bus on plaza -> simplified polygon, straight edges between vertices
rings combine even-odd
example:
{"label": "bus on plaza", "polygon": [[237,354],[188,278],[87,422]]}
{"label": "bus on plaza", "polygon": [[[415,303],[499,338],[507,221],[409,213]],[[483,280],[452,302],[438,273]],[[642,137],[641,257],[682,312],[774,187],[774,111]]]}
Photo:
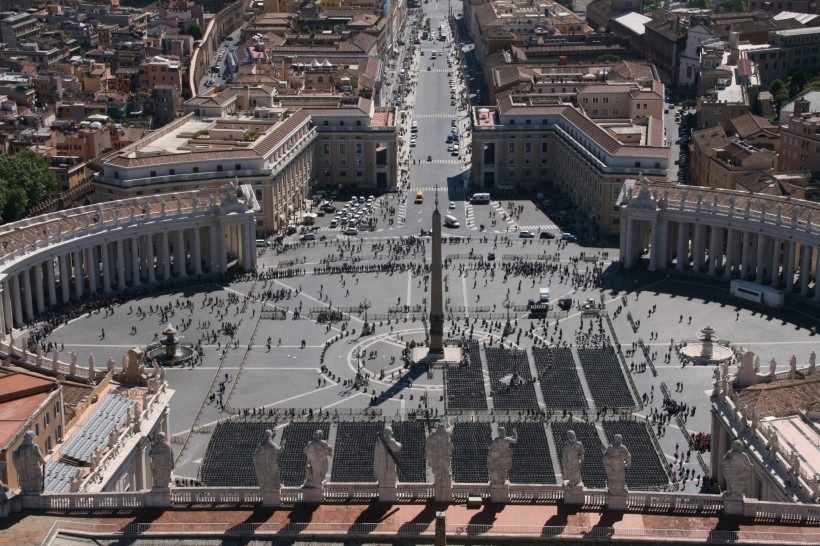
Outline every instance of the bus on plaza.
{"label": "bus on plaza", "polygon": [[471,204],[490,204],[490,193],[477,193],[472,196],[470,200]]}

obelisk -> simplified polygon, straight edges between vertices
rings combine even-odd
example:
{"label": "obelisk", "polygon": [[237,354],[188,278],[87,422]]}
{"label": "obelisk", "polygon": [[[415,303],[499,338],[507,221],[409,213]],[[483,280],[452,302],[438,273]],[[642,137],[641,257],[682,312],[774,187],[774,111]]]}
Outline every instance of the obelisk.
{"label": "obelisk", "polygon": [[441,234],[442,221],[438,206],[438,186],[436,186],[435,207],[432,218],[432,247],[431,280],[430,333],[429,355],[436,356],[444,354],[443,340],[444,320],[443,306],[442,277]]}

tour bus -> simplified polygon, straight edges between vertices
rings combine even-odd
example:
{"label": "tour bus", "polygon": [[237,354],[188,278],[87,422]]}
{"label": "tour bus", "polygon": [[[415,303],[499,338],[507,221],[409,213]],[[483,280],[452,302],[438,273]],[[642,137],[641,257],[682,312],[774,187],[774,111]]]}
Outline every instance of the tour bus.
{"label": "tour bus", "polygon": [[423,191],[418,191],[416,194],[416,196],[414,202],[415,204],[419,204],[423,203]]}
{"label": "tour bus", "polygon": [[490,204],[490,193],[476,193],[471,197],[470,202],[473,204]]}

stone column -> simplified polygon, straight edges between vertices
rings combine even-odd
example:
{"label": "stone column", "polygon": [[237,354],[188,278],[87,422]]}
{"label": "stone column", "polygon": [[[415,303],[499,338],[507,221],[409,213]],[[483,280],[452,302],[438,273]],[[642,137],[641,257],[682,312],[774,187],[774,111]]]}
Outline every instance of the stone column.
{"label": "stone column", "polygon": [[124,290],[126,287],[126,276],[125,259],[124,244],[123,240],[116,240],[116,246],[117,278],[117,285],[119,290]]}
{"label": "stone column", "polygon": [[719,479],[718,475],[721,457],[718,447],[718,443],[720,436],[721,426],[717,416],[713,413],[711,417],[712,421],[711,432],[711,437],[713,441],[712,449],[710,453],[710,477],[715,480]]}
{"label": "stone column", "polygon": [[78,250],[72,252],[72,258],[74,274],[75,288],[75,296],[78,300],[83,296],[84,282],[84,276],[82,262],[82,250]]}
{"label": "stone column", "polygon": [[735,241],[735,230],[731,228],[727,228],[727,235],[726,255],[725,253],[726,261],[723,276],[727,279],[731,279],[734,263]]}
{"label": "stone column", "polygon": [[91,246],[85,250],[86,258],[86,269],[88,273],[89,289],[90,294],[95,294],[97,290],[99,266],[95,256],[95,247]]}
{"label": "stone column", "polygon": [[100,260],[102,264],[102,270],[103,292],[107,294],[111,292],[111,280],[112,272],[111,263],[109,259],[108,242],[103,242],[100,246],[100,253],[101,255]]}
{"label": "stone column", "polygon": [[186,263],[186,254],[184,236],[184,230],[181,229],[176,231],[175,252],[175,271],[180,278],[187,278]]}
{"label": "stone column", "polygon": [[25,311],[25,320],[31,320],[35,317],[34,312],[31,281],[30,274],[30,270],[26,270],[21,273],[23,280],[23,286],[24,296],[23,303]]}
{"label": "stone column", "polygon": [[619,254],[623,267],[628,267],[627,262],[627,243],[630,233],[629,227],[630,223],[630,220],[627,215],[623,215],[621,219],[620,226]]}
{"label": "stone column", "polygon": [[779,282],[779,277],[781,258],[781,250],[782,240],[776,237],[772,239],[772,252],[770,274],[771,277],[770,286],[777,289]]}
{"label": "stone column", "polygon": [[656,265],[664,269],[668,267],[668,258],[669,254],[668,247],[668,221],[659,219],[656,218],[655,223],[658,230],[658,236],[654,238],[655,250],[658,254],[657,258]]}
{"label": "stone column", "polygon": [[800,295],[804,297],[808,296],[809,290],[808,286],[809,286],[812,252],[812,247],[806,244],[801,244],[802,255],[800,275]]}
{"label": "stone column", "polygon": [[192,234],[193,234],[192,241],[192,259],[194,267],[194,273],[197,277],[202,274],[201,259],[201,251],[200,244],[201,246],[200,233],[200,228],[198,225],[194,227]]}
{"label": "stone column", "polygon": [[742,239],[741,260],[741,279],[747,279],[749,271],[750,238],[750,233],[747,231],[743,231]]}
{"label": "stone column", "polygon": [[251,243],[251,232],[250,227],[247,223],[243,223],[241,231],[242,245],[242,267],[244,271],[250,271],[252,268],[253,260],[252,255],[255,255],[254,249]]}
{"label": "stone column", "polygon": [[626,268],[630,268],[634,265],[635,241],[636,243],[635,231],[637,228],[635,220],[627,218],[626,221],[627,225],[626,230],[626,237],[625,250],[624,265]]}
{"label": "stone column", "polygon": [[168,233],[167,231],[163,231],[161,235],[162,241],[162,251],[163,273],[163,280],[169,280],[171,277],[171,262],[170,243]]}
{"label": "stone column", "polygon": [[61,290],[62,294],[62,303],[65,304],[70,301],[70,277],[68,273],[70,256],[66,255],[63,255],[58,257]]}
{"label": "stone column", "polygon": [[10,277],[10,281],[13,316],[13,324],[18,327],[21,326],[25,322],[22,309],[22,299],[20,287],[19,274],[15,274]]}
{"label": "stone column", "polygon": [[659,230],[659,222],[655,219],[650,220],[650,247],[649,251],[650,255],[648,270],[653,271],[657,270],[659,262],[661,243],[660,245]]}
{"label": "stone column", "polygon": [[45,263],[46,269],[46,284],[48,292],[48,297],[49,305],[52,306],[59,304],[56,294],[56,278],[54,268],[54,258],[50,256]]}
{"label": "stone column", "polygon": [[156,269],[154,247],[154,238],[153,234],[148,234],[146,237],[146,251],[147,249],[146,257],[148,276],[148,281],[150,285],[156,282],[156,274],[155,267]]}
{"label": "stone column", "polygon": [[2,297],[3,307],[4,329],[4,333],[8,333],[13,329],[14,323],[12,311],[12,303],[10,293],[11,287],[9,281],[2,281]]}
{"label": "stone column", "polygon": [[38,263],[33,267],[34,277],[34,293],[36,310],[38,314],[43,313],[45,308],[43,284],[43,263]]}
{"label": "stone column", "polygon": [[688,263],[688,241],[687,224],[679,221],[678,226],[677,249],[677,259],[676,270],[683,270]]}
{"label": "stone column", "polygon": [[708,262],[708,274],[712,275],[716,275],[717,259],[718,254],[717,250],[718,242],[718,237],[717,237],[719,229],[717,226],[710,226],[709,239]]}
{"label": "stone column", "polygon": [[219,267],[218,257],[218,250],[217,225],[212,224],[208,228],[209,232],[208,267],[209,272],[213,273],[217,272]]}
{"label": "stone column", "polygon": [[227,260],[226,237],[225,229],[220,224],[217,228],[217,257],[219,265],[219,273],[223,274],[227,272]]}
{"label": "stone column", "polygon": [[131,266],[132,286],[137,287],[141,285],[140,263],[139,248],[140,240],[138,236],[134,238],[131,238],[129,242],[131,259]]}
{"label": "stone column", "polygon": [[703,232],[704,226],[697,224],[693,224],[694,239],[693,244],[693,271],[699,272],[703,264],[703,256],[704,252],[703,243],[704,234]]}
{"label": "stone column", "polygon": [[767,241],[767,237],[760,233],[757,236],[757,243],[756,264],[755,262],[756,272],[755,281],[760,284],[764,284],[765,280],[765,252]]}
{"label": "stone column", "polygon": [[791,293],[794,288],[794,279],[796,255],[796,242],[790,241],[788,244],[784,283],[786,292]]}

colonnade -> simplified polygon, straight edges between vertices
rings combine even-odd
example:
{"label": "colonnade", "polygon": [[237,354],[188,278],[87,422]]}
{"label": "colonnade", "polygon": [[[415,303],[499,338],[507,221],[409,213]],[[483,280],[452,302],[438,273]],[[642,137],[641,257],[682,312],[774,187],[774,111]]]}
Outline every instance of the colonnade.
{"label": "colonnade", "polygon": [[[622,266],[629,269],[648,257],[648,270],[669,269],[690,271],[727,279],[741,279],[765,285],[820,302],[820,283],[817,275],[820,264],[820,226],[812,223],[813,204],[768,196],[756,196],[741,192],[695,188],[690,191],[660,186],[652,187],[645,182],[622,198],[620,213],[621,239],[620,255]],[[742,202],[746,208],[736,208]]]}
{"label": "colonnade", "polygon": [[[247,210],[242,202],[242,210],[248,214],[226,216],[213,209],[203,208],[183,218],[163,210],[159,220],[147,217],[137,218],[127,226],[120,219],[113,230],[100,229],[97,233],[71,232],[79,237],[62,237],[52,245],[40,245],[0,269],[0,331],[7,333],[33,320],[47,309],[58,307],[90,297],[104,296],[128,289],[137,289],[146,285],[208,274],[222,274],[228,271],[229,262],[234,261],[242,271],[255,269],[256,262],[254,209]],[[100,210],[87,206],[87,213],[100,217]],[[139,199],[122,201],[133,210],[133,202]],[[15,229],[14,223],[3,228]]]}

